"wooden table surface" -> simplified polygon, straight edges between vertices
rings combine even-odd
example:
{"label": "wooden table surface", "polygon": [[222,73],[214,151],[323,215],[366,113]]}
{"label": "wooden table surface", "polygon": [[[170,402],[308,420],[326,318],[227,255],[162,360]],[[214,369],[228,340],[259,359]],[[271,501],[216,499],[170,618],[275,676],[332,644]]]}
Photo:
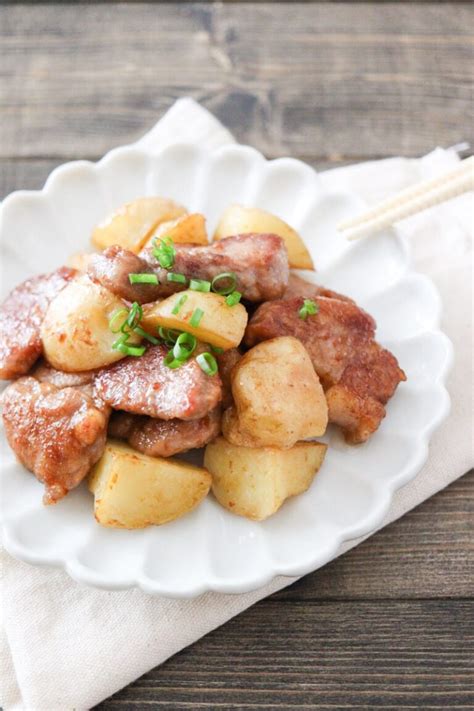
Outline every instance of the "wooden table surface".
{"label": "wooden table surface", "polygon": [[[119,3],[48,5],[2,3],[0,10],[0,111],[0,197],[17,188],[39,188],[52,168],[70,158],[98,159],[108,148],[136,139],[180,96],[191,95],[213,111],[242,142],[252,144],[270,156],[297,156],[320,168],[395,154],[417,156],[437,145],[446,146],[473,138],[472,51],[473,7],[467,3],[277,3],[153,4]],[[318,709],[474,709],[473,472],[341,558],[247,611],[101,704],[100,709]]]}

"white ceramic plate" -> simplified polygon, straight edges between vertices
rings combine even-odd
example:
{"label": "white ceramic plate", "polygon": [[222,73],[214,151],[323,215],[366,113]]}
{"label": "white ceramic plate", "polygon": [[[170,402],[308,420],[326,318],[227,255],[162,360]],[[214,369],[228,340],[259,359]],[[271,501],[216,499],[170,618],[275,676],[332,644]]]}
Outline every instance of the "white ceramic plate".
{"label": "white ceramic plate", "polygon": [[191,145],[176,144],[154,155],[130,146],[114,150],[97,164],[79,161],[55,169],[41,192],[15,192],[3,202],[1,228],[2,296],[28,276],[50,270],[63,263],[69,254],[87,248],[91,227],[120,204],[143,195],[159,194],[173,198],[206,215],[211,233],[222,209],[234,201],[271,210],[293,225],[303,235],[318,268],[317,281],[351,296],[377,319],[379,341],[393,351],[408,376],[388,405],[388,414],[377,433],[366,444],[354,447],[346,445],[337,431],[330,429],[325,439],[330,445],[325,463],[308,492],[285,503],[278,513],[263,523],[252,522],[223,510],[210,495],[195,512],[165,526],[135,531],[103,529],[93,520],[92,499],[84,484],[54,507],[42,506],[42,485],[16,461],[1,433],[1,519],[6,549],[14,556],[29,563],[61,566],[79,582],[110,589],[138,586],[144,591],[176,597],[194,596],[209,590],[231,593],[253,590],[279,575],[301,575],[331,560],[343,541],[371,532],[382,522],[395,490],[415,477],[427,457],[429,436],[449,410],[449,399],[443,384],[451,358],[451,344],[438,329],[440,301],[431,281],[410,271],[406,251],[394,232],[389,231],[374,238],[349,244],[335,230],[336,223],[362,208],[358,199],[348,193],[328,193],[310,166],[289,158],[267,162],[259,152],[244,146],[228,146],[209,153]]}

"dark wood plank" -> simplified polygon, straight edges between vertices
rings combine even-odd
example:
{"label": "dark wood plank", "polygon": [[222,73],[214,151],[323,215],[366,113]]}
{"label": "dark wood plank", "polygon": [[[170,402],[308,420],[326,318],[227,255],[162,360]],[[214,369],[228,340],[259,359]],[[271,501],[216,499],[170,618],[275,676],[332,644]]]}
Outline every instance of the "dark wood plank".
{"label": "dark wood plank", "polygon": [[[154,670],[97,707],[101,710],[149,708],[186,709],[194,708],[269,709],[433,709],[473,709],[474,696],[474,602],[471,598],[474,563],[472,532],[474,471],[329,565],[263,601]],[[446,599],[427,599],[445,595]]]}
{"label": "dark wood plank", "polygon": [[[193,708],[272,709],[472,709],[474,700],[474,601],[460,597],[472,595],[473,548],[472,531],[474,473],[471,473],[336,561],[250,609],[98,706],[98,710],[150,708],[185,709]],[[424,595],[424,599],[414,600],[385,599],[406,596]],[[425,599],[444,594],[450,597],[441,600]]]}
{"label": "dark wood plank", "polygon": [[312,604],[288,600],[284,606],[272,597],[260,603],[179,654],[96,708],[102,711],[115,709],[160,708],[185,709],[285,709],[472,709],[474,697],[474,602],[465,600],[452,601],[370,602],[319,602]]}
{"label": "dark wood plank", "polygon": [[277,594],[280,599],[313,600],[332,599],[395,599],[472,597],[474,577],[474,471],[465,476],[397,521],[383,529],[363,543],[315,573],[302,579],[296,584]]}
{"label": "dark wood plank", "polygon": [[239,139],[259,146],[269,155],[288,154],[330,158],[422,153],[437,144],[449,144],[472,137],[473,109],[470,80],[472,7],[466,4],[332,3],[302,4],[144,4],[77,4],[0,7],[1,72],[3,88],[0,156],[71,157],[100,156],[110,147],[136,138],[178,97],[189,93],[211,109],[234,131]]}
{"label": "dark wood plank", "polygon": [[[53,167],[69,158],[99,158],[107,149],[139,137],[176,98],[185,94],[194,96],[219,116],[241,141],[254,144],[271,156],[290,154],[310,160],[320,168],[354,160],[401,153],[414,155],[464,139],[472,141],[473,111],[471,84],[473,6],[468,3],[386,3],[248,3],[100,4],[0,6],[0,76],[2,80],[0,150],[0,197],[17,188],[39,188]],[[472,600],[474,481],[472,473],[341,558],[239,616],[102,704],[99,708],[233,709],[374,708],[473,709],[474,612]]]}

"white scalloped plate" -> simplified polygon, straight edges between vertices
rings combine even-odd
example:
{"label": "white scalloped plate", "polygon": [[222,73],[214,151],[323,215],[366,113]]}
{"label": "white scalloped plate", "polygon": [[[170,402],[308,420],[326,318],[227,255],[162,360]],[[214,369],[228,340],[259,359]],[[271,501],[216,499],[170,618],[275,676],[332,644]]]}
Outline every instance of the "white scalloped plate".
{"label": "white scalloped plate", "polygon": [[207,215],[211,232],[222,209],[231,202],[250,204],[275,212],[301,232],[318,266],[317,282],[352,296],[377,319],[379,340],[393,351],[408,375],[408,383],[401,384],[388,407],[388,414],[377,433],[366,444],[354,447],[346,445],[338,432],[330,428],[325,440],[330,444],[326,460],[308,492],[285,503],[276,515],[259,524],[224,511],[210,495],[196,511],[168,525],[136,531],[102,529],[93,518],[91,497],[84,484],[54,508],[41,505],[42,485],[16,462],[1,433],[2,462],[0,480],[3,495],[0,511],[5,547],[14,556],[29,563],[60,566],[80,582],[111,590],[137,586],[147,592],[176,597],[195,596],[209,590],[234,594],[255,589],[279,575],[293,576],[308,573],[333,558],[341,542],[373,531],[381,524],[395,490],[414,478],[426,460],[430,435],[449,411],[449,398],[443,384],[451,359],[451,343],[438,329],[441,302],[433,285],[424,277],[409,271],[408,257],[401,241],[392,230],[351,245],[336,233],[335,224],[361,208],[360,201],[352,194],[327,192],[311,167],[290,158],[267,162],[259,152],[245,146],[229,146],[209,152],[188,144],[175,144],[153,155],[131,146],[113,150],[97,164],[83,161],[66,164],[52,172],[42,192],[15,192],[3,202],[0,230],[0,251],[2,262],[2,295],[28,276],[56,268],[70,253],[87,248],[91,227],[120,204],[143,195],[163,194]]}

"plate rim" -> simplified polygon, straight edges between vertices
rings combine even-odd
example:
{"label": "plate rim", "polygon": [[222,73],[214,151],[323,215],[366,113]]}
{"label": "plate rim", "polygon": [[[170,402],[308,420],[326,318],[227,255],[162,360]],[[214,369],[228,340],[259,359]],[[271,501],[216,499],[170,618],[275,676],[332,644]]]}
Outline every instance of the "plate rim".
{"label": "plate rim", "polygon": [[[112,581],[106,576],[80,563],[77,558],[64,555],[44,557],[32,553],[12,537],[8,514],[0,519],[0,531],[4,548],[14,558],[33,565],[62,569],[77,582],[101,589],[112,591],[131,589],[139,589],[148,594],[177,599],[195,598],[207,592],[238,594],[255,591],[280,576],[291,578],[302,576],[314,571],[335,558],[341,545],[361,537],[366,537],[377,531],[381,526],[391,505],[395,493],[418,475],[428,458],[430,440],[434,432],[447,417],[451,407],[451,399],[446,385],[446,381],[454,360],[454,349],[451,341],[441,329],[442,302],[437,287],[429,277],[416,271],[412,265],[409,246],[396,230],[389,230],[405,258],[405,270],[398,280],[413,276],[426,282],[430,287],[435,302],[434,307],[433,328],[423,331],[423,335],[435,336],[443,346],[444,363],[435,382],[442,395],[442,403],[420,436],[420,446],[392,482],[386,484],[383,500],[361,520],[349,527],[346,533],[335,534],[330,546],[318,554],[313,553],[306,561],[293,565],[274,564],[264,573],[242,580],[217,577],[210,569],[205,581],[179,589],[143,575],[132,575],[125,581]],[[290,157],[281,157],[269,160],[254,147],[243,144],[226,144],[209,150],[189,141],[176,141],[165,145],[159,150],[148,150],[136,144],[129,144],[109,150],[99,161],[73,160],[56,166],[51,172],[40,190],[16,190],[6,196],[0,204],[0,233],[2,229],[4,211],[12,202],[50,194],[56,183],[71,171],[82,166],[88,166],[98,171],[117,156],[128,154],[138,154],[157,161],[165,152],[183,149],[195,151],[204,159],[224,153],[231,152],[251,154],[264,164],[287,162],[297,165],[312,173],[323,195],[344,195],[357,200],[363,208],[364,201],[349,190],[331,190],[326,187],[315,169],[303,161]]]}

